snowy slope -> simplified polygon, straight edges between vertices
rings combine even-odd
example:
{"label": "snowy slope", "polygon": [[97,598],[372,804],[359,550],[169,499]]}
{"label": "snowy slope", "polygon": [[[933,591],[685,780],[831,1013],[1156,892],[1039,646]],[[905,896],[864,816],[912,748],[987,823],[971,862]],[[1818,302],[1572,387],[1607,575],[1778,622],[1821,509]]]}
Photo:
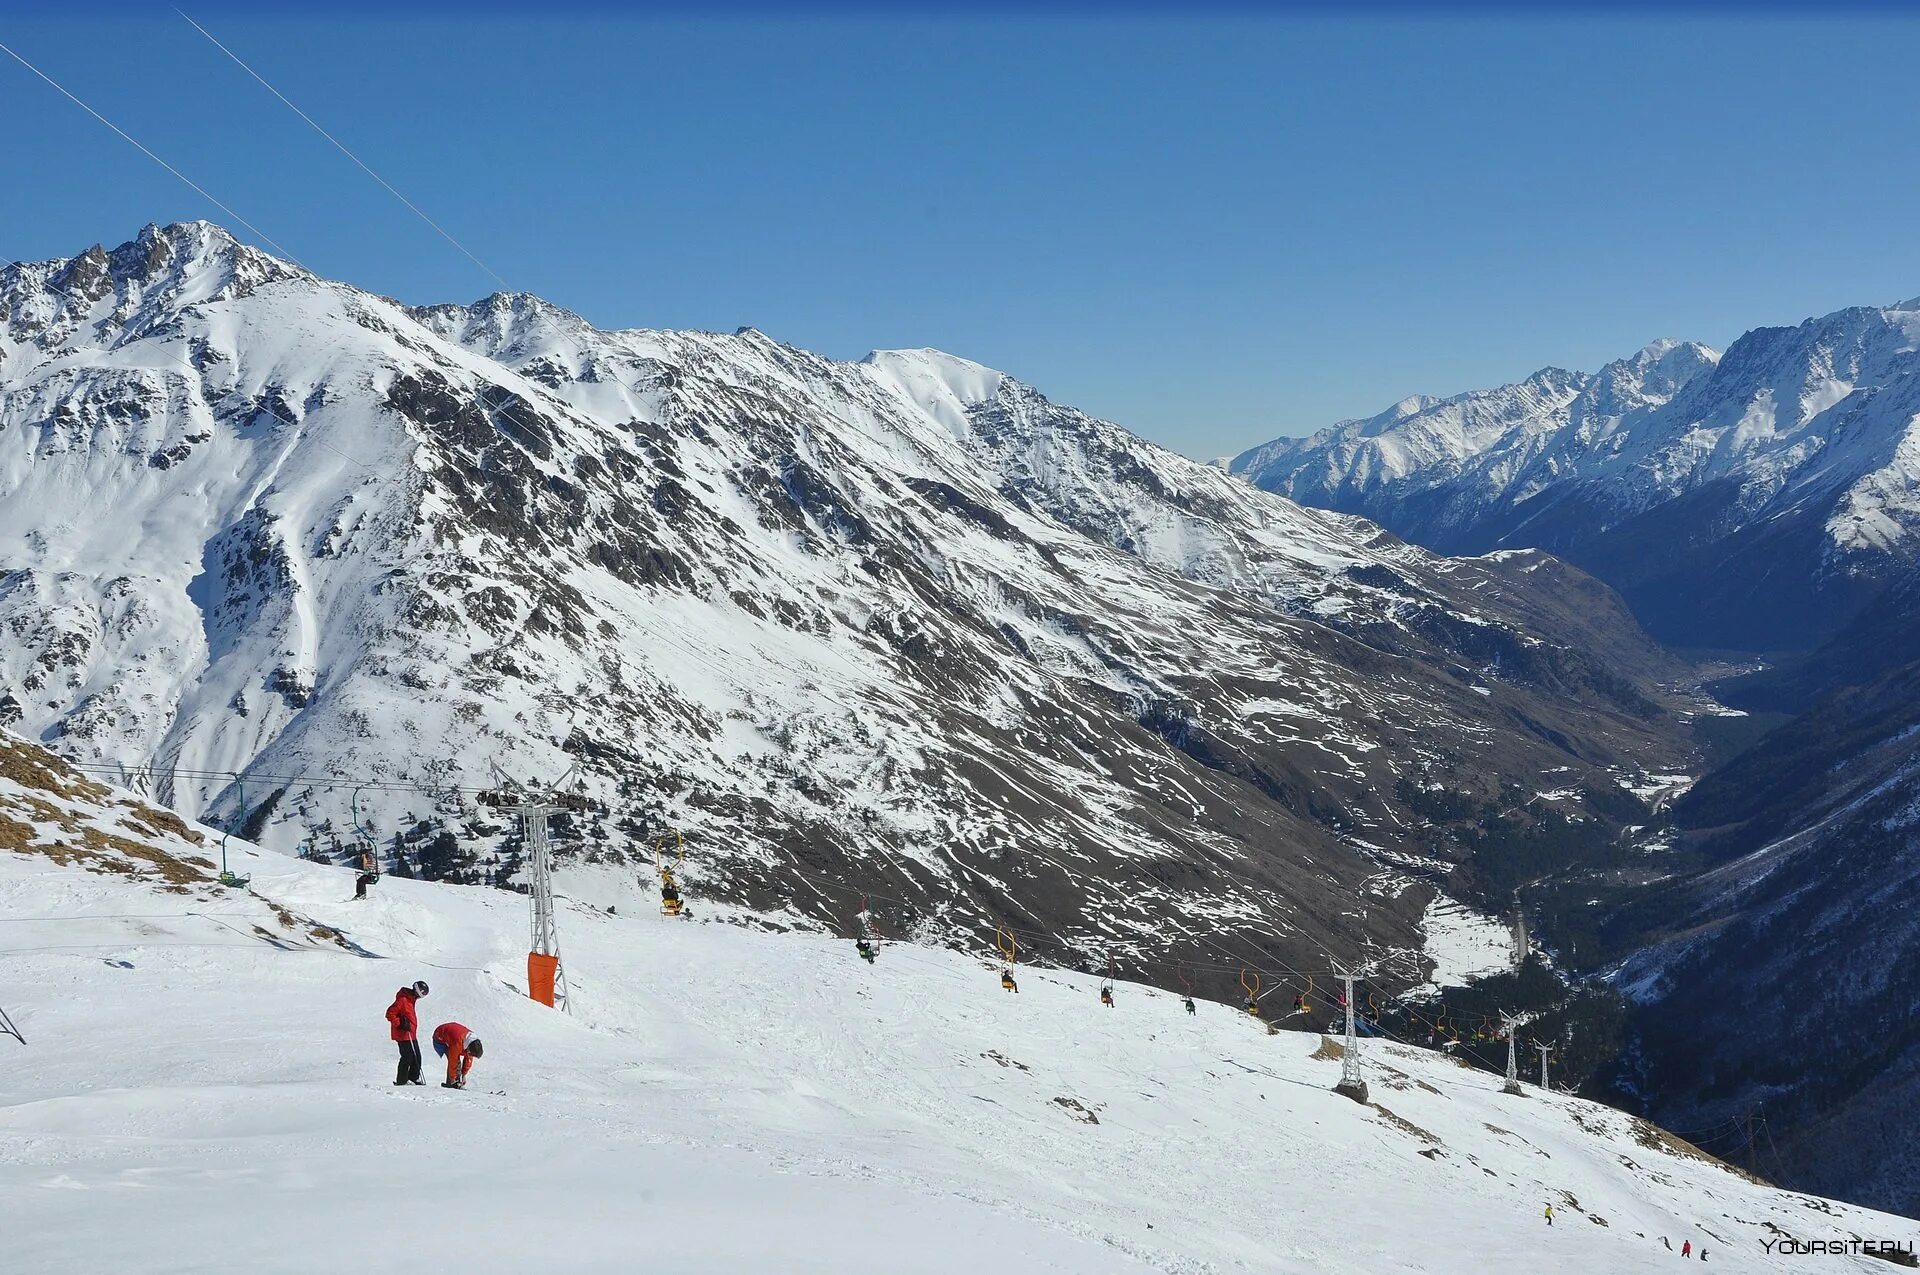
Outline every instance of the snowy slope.
{"label": "snowy slope", "polygon": [[448,832],[489,877],[515,871],[507,830],[453,789],[488,784],[490,763],[552,776],[570,766],[610,813],[563,830],[565,852],[592,861],[612,903],[645,885],[625,862],[669,829],[686,833],[696,891],[844,925],[863,891],[886,893],[975,934],[1014,920],[1083,955],[1171,950],[1204,920],[1291,954],[1370,950],[1421,977],[1419,920],[1438,880],[1472,888],[1470,862],[1432,852],[1396,795],[1402,777],[1483,793],[1573,765],[1591,784],[1678,768],[1685,744],[1663,689],[1680,671],[1593,580],[1537,554],[1441,560],[1357,519],[1300,508],[1066,408],[991,370],[927,350],[834,362],[753,333],[604,332],[532,296],[500,295],[470,306],[411,308],[312,276],[197,223],[147,229],[128,245],[0,271],[0,660],[0,723],[129,778],[151,771],[153,795],[281,849],[351,854],[364,837],[391,863]]}
{"label": "snowy slope", "polygon": [[1526,546],[1557,552],[1616,585],[1654,632],[1680,641],[1739,647],[1806,646],[1830,632],[1889,579],[1912,569],[1920,547],[1920,312],[1920,300],[1887,307],[1856,307],[1787,328],[1756,328],[1720,355],[1693,343],[1659,342],[1592,375],[1547,368],[1518,384],[1449,398],[1409,400],[1374,418],[1340,423],[1307,439],[1279,439],[1235,458],[1232,468],[1263,487],[1312,504],[1369,515],[1419,543],[1454,553]]}
{"label": "snowy slope", "polygon": [[[563,1017],[521,997],[524,903],[498,891],[386,879],[365,904],[349,903],[350,873],[266,853],[235,853],[252,893],[57,862],[53,842],[129,816],[125,796],[86,790],[12,744],[0,752],[0,828],[36,825],[0,848],[0,971],[24,1045],[0,1037],[9,1082],[0,1115],[0,1187],[9,1271],[240,1272],[460,1270],[897,1272],[995,1269],[1082,1272],[1462,1272],[1517,1262],[1585,1273],[1667,1270],[1689,1238],[1722,1270],[1802,1270],[1807,1259],[1767,1253],[1768,1238],[1901,1237],[1909,1222],[1758,1185],[1619,1113],[1560,1095],[1503,1096],[1494,1078],[1409,1046],[1367,1044],[1374,1107],[1329,1092],[1341,1069],[1310,1032],[1267,1035],[1242,1014],[1210,1003],[1188,1018],[1174,997],[1124,983],[1107,1011],[1084,975],[1024,969],[1017,997],[968,955],[894,944],[866,967],[843,941],[565,905],[559,921],[578,1012]],[[488,1043],[468,1092],[394,1088],[382,1011],[398,984],[428,978],[422,1022],[462,1021]],[[150,839],[162,860],[203,851],[186,827]],[[1835,1269],[1886,1269],[1866,1258],[1836,1258]]]}

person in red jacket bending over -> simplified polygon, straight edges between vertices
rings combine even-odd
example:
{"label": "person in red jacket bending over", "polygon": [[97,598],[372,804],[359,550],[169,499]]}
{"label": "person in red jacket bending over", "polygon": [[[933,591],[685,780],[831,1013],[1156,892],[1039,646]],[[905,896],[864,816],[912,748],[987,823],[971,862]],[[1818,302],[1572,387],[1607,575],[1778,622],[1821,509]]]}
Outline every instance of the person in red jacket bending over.
{"label": "person in red jacket bending over", "polygon": [[400,1059],[394,1085],[421,1084],[422,1056],[418,1044],[417,1000],[428,993],[428,984],[423,981],[417,981],[410,986],[401,988],[386,1013],[391,1039],[398,1043]]}
{"label": "person in red jacket bending over", "polygon": [[432,1040],[435,1053],[447,1059],[447,1079],[442,1087],[464,1088],[466,1077],[470,1071],[474,1060],[483,1056],[482,1041],[463,1025],[453,1022],[440,1024],[433,1032]]}

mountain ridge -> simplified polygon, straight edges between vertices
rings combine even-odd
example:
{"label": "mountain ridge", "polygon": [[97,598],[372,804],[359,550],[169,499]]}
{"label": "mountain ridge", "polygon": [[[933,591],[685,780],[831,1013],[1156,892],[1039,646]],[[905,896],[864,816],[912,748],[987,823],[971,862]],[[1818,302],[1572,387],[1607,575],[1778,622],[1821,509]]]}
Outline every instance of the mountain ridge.
{"label": "mountain ridge", "polygon": [[[565,849],[638,874],[663,831],[688,832],[692,889],[841,925],[865,886],[913,900],[973,936],[1009,920],[1051,936],[1064,957],[1185,945],[1180,916],[1224,917],[1250,951],[1379,950],[1416,973],[1423,899],[1443,881],[1471,894],[1472,847],[1421,843],[1397,795],[1399,780],[1469,789],[1572,765],[1599,796],[1684,760],[1677,664],[1639,631],[1611,591],[1539,554],[1440,560],[1360,520],[1275,499],[963,359],[909,350],[836,363],[756,333],[602,332],[558,307],[510,293],[462,306],[408,307],[277,263],[202,223],[148,229],[123,249],[87,254],[88,290],[49,287],[77,259],[15,267],[0,278],[0,618],[17,640],[0,667],[0,717],[75,758],[156,774],[156,795],[288,850],[350,853],[366,842],[400,868],[448,833],[479,857],[459,870],[509,882],[518,868],[510,834],[427,779],[497,760],[521,771],[576,773],[617,815],[569,830]],[[246,775],[421,778],[416,796],[307,783],[244,783]],[[826,896],[795,896],[794,867],[846,883]]]}
{"label": "mountain ridge", "polygon": [[1519,383],[1338,424],[1302,440],[1281,439],[1240,454],[1230,467],[1250,481],[1307,503],[1363,514],[1438,552],[1479,553],[1502,547],[1543,547],[1619,587],[1654,634],[1680,644],[1757,650],[1811,646],[1835,630],[1920,553],[1920,309],[1854,306],[1792,327],[1754,328],[1720,355],[1690,342],[1658,342],[1591,375],[1546,369]]}

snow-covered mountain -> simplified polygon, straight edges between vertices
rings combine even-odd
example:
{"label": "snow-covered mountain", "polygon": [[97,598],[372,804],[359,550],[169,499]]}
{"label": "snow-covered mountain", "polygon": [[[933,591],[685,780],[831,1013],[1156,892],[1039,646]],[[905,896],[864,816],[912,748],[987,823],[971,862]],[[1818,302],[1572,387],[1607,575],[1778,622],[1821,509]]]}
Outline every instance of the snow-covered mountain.
{"label": "snow-covered mountain", "polygon": [[[918,921],[976,935],[1003,921],[1062,958],[1114,951],[1394,952],[1414,975],[1430,880],[1474,892],[1471,849],[1422,838],[1404,794],[1555,782],[1614,793],[1616,781],[1677,766],[1683,745],[1662,686],[1679,674],[1602,585],[1538,553],[1442,560],[1355,518],[1305,509],[1065,407],[990,369],[928,350],[837,362],[743,332],[603,331],[530,295],[416,309],[314,276],[194,223],[147,229],[128,244],[0,272],[0,713],[5,725],[279,848],[352,849],[352,812],[389,857],[501,847],[504,830],[457,790],[488,783],[493,761],[521,774],[575,772],[609,814],[570,827],[564,849],[601,867],[600,901],[630,903],[651,879],[620,865],[669,828],[685,832],[694,891],[844,924],[864,891],[904,901]],[[417,791],[357,787],[367,780],[415,781]]]}
{"label": "snow-covered mountain", "polygon": [[1314,506],[1365,514],[1415,542],[1452,554],[1534,546],[1559,554],[1615,585],[1654,634],[1678,642],[1755,650],[1813,645],[1920,558],[1920,300],[1889,307],[1850,308],[1791,328],[1759,328],[1739,338],[1722,357],[1699,344],[1662,341],[1592,374],[1547,368],[1517,384],[1443,399],[1411,398],[1370,419],[1339,423],[1306,439],[1278,439],[1234,458],[1230,467],[1260,486]]}
{"label": "snow-covered mountain", "polygon": [[[844,941],[563,905],[559,918],[574,997],[568,1016],[524,996],[525,902],[499,891],[395,880],[353,903],[350,871],[232,846],[251,889],[223,891],[209,878],[215,833],[70,773],[44,752],[0,735],[0,955],[9,974],[0,1001],[25,1041],[0,1036],[8,1093],[0,1112],[0,1201],[9,1274],[353,1271],[792,1272],[796,1275],[1048,1271],[1087,1274],[1478,1272],[1494,1265],[1627,1275],[1670,1270],[1687,1245],[1709,1270],[1763,1271],[1888,1269],[1846,1244],[1911,1241],[1909,1221],[1765,1186],[1641,1119],[1528,1084],[1522,1096],[1436,1052],[1369,1038],[1360,1057],[1369,1103],[1334,1094],[1345,1056],[1315,1031],[1265,1032],[1243,1012],[1122,982],[1108,1010],[1085,975],[1023,969],[1018,996],[1002,993],[994,972],[959,952],[889,943],[870,967]],[[400,984],[428,980],[421,1023],[460,1022],[486,1043],[464,1092],[426,1085],[397,1089],[383,1011]]]}

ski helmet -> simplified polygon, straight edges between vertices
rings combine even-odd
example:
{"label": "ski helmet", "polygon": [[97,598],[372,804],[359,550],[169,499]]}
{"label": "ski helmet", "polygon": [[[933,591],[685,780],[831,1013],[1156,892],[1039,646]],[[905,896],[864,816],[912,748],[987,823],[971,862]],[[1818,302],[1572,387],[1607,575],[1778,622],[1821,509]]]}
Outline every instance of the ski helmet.
{"label": "ski helmet", "polygon": [[424,997],[428,995],[429,988],[427,983],[423,979],[415,982],[412,986],[417,997]]}
{"label": "ski helmet", "polygon": [[483,1057],[483,1046],[481,1041],[477,1037],[469,1040],[467,1047],[467,1053],[473,1057]]}

